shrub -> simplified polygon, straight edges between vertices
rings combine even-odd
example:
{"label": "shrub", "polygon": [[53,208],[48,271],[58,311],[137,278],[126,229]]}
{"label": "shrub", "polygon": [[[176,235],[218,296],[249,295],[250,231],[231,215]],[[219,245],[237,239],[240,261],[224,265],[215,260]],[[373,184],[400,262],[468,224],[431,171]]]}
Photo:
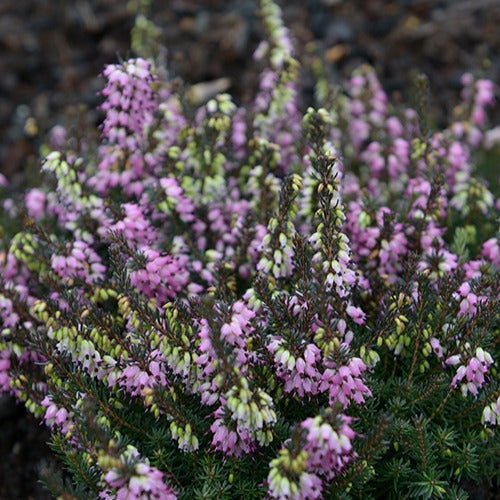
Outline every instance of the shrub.
{"label": "shrub", "polygon": [[[462,114],[444,130],[429,131],[421,110],[392,108],[372,68],[360,67],[344,91],[334,88],[318,72],[318,107],[301,112],[298,62],[293,58],[291,40],[274,2],[261,0],[261,11],[268,38],[258,51],[268,62],[252,107],[237,107],[225,93],[195,107],[169,78],[166,69],[140,56],[104,69],[101,139],[95,146],[90,135],[69,140],[61,127],[52,135],[59,148],[47,154],[42,164],[44,183],[18,198],[3,198],[5,252],[1,272],[0,389],[11,392],[52,429],[51,445],[67,468],[66,481],[55,475],[43,479],[54,496],[78,498],[468,498],[461,486],[464,480],[498,482],[500,402],[498,359],[500,249],[498,184],[489,185],[480,175],[495,157],[499,133],[489,127],[486,110],[494,101],[495,86],[488,80],[466,74],[460,108]],[[11,221],[22,219],[22,231]]]}

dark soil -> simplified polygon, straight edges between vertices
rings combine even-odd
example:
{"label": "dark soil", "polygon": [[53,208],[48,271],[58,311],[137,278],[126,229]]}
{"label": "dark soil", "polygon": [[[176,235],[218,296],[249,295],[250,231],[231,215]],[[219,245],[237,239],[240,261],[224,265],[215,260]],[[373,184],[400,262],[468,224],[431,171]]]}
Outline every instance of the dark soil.
{"label": "dark soil", "polygon": [[[460,75],[467,70],[478,70],[487,59],[486,75],[498,83],[500,76],[500,0],[282,0],[287,25],[291,28],[301,61],[309,59],[308,43],[314,41],[332,79],[342,84],[356,66],[367,61],[376,68],[385,88],[396,103],[410,99],[412,74],[424,73],[428,76],[431,90],[429,113],[435,123],[442,124],[458,96]],[[98,77],[104,65],[130,56],[130,33],[134,20],[125,0],[1,0],[0,5],[0,171],[16,185],[33,183],[28,165],[37,166],[37,150],[46,132],[57,122],[75,128],[80,104],[93,111],[99,102],[97,93],[102,85]],[[161,30],[160,41],[166,46],[169,70],[189,82],[204,82],[227,76],[230,80],[229,90],[238,102],[247,102],[258,84],[258,66],[250,56],[264,34],[255,11],[256,0],[171,0],[152,2],[151,18]],[[54,461],[46,444],[48,433],[9,398],[3,397],[0,402],[0,499],[40,499],[50,498],[37,482],[39,472]],[[500,494],[487,487],[468,485],[471,498],[481,500],[500,498]],[[95,111],[86,116],[96,124],[100,116]],[[305,95],[311,92],[313,86],[306,76]],[[493,120],[500,123],[498,111]]]}

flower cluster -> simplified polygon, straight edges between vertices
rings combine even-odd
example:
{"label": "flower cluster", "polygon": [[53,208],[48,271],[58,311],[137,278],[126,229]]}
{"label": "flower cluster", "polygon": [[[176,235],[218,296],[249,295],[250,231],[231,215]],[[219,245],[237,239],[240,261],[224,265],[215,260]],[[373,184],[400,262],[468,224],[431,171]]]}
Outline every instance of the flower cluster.
{"label": "flower cluster", "polygon": [[472,292],[469,282],[464,282],[460,287],[457,292],[456,296],[460,301],[460,314],[466,314],[472,316],[477,312],[477,308],[480,304],[485,302],[486,297],[479,297]]}
{"label": "flower cluster", "polygon": [[180,256],[172,257],[167,255],[162,257],[157,251],[153,250],[148,247],[140,248],[147,261],[144,267],[130,272],[131,283],[140,291],[150,298],[156,299],[159,304],[164,304],[169,297],[173,299],[188,283],[188,273],[185,268],[185,259]]}
{"label": "flower cluster", "polygon": [[61,432],[66,433],[69,431],[70,420],[68,421],[69,415],[67,410],[63,407],[59,407],[51,401],[50,396],[46,396],[41,402],[41,405],[47,409],[44,416],[44,420],[49,427],[57,426],[61,426]]}
{"label": "flower cluster", "polygon": [[497,425],[500,421],[500,396],[496,401],[489,405],[485,407],[483,411],[482,420],[483,424],[489,423],[493,425]]}
{"label": "flower cluster", "polygon": [[[456,387],[460,383],[461,392],[465,397],[469,391],[476,397],[478,393],[478,389],[482,387],[485,382],[485,375],[487,372],[489,367],[493,362],[492,356],[481,348],[478,348],[467,364],[460,365],[451,383],[452,387]],[[446,360],[446,364],[459,364],[461,356],[459,355],[454,355]]]}
{"label": "flower cluster", "polygon": [[[260,0],[260,10],[267,38],[255,54],[265,66],[254,101],[239,107],[227,93],[196,105],[187,86],[175,84],[158,62],[137,57],[104,69],[101,140],[95,151],[91,141],[76,149],[63,128],[51,133],[52,151],[43,158],[43,184],[0,204],[0,391],[11,393],[51,429],[53,443],[84,498],[262,498],[299,499],[376,497],[382,490],[399,497],[460,497],[461,479],[498,479],[499,413],[498,343],[500,287],[499,187],[489,172],[500,144],[500,134],[489,126],[487,109],[495,103],[496,86],[484,78],[466,75],[461,103],[449,127],[429,130],[419,109],[393,108],[374,70],[366,66],[357,69],[345,90],[335,89],[319,75],[316,106],[301,111],[299,62],[293,57],[292,33],[283,24],[281,11],[272,0]],[[63,484],[51,489],[56,496],[76,495]],[[0,176],[0,195],[4,195],[5,179]]]}
{"label": "flower cluster", "polygon": [[[331,411],[324,416],[311,417],[302,422],[301,427],[307,431],[305,449],[309,456],[307,463],[309,469],[317,474],[323,475],[328,480],[333,479],[346,465],[352,458],[352,446],[351,441],[357,434],[348,426],[352,420],[348,417],[340,416],[332,419]],[[335,422],[328,422],[332,420]]]}
{"label": "flower cluster", "polygon": [[152,125],[155,114],[158,108],[158,99],[157,94],[153,92],[151,86],[155,79],[155,75],[151,73],[151,66],[148,61],[140,59],[130,60],[121,65],[109,65],[103,73],[107,80],[107,84],[103,91],[103,95],[106,99],[101,108],[106,114],[102,129],[104,143],[100,151],[101,160],[99,164],[97,174],[93,179],[89,179],[89,183],[100,193],[106,193],[111,189],[119,186],[128,190],[130,194],[141,195],[143,187],[139,180],[149,168],[154,167],[157,160],[152,154],[146,155],[145,149],[147,138],[147,127]]}
{"label": "flower cluster", "polygon": [[[122,500],[129,499],[142,499],[175,500],[177,497],[174,491],[162,481],[164,474],[156,468],[150,466],[147,462],[141,461],[138,451],[132,446],[129,445],[125,451],[119,456],[119,463],[106,473],[104,477],[105,482],[109,487],[113,488],[114,492],[107,489],[100,494],[98,498]],[[100,457],[101,464],[106,464],[111,461],[105,456]]]}
{"label": "flower cluster", "polygon": [[270,497],[282,500],[288,499],[295,500],[313,500],[321,497],[322,487],[322,482],[320,478],[314,474],[307,472],[307,467],[306,463],[308,455],[305,450],[299,452],[296,457],[291,457],[289,449],[283,448],[280,452],[279,458],[274,459],[270,464],[271,469],[268,478],[269,492]]}

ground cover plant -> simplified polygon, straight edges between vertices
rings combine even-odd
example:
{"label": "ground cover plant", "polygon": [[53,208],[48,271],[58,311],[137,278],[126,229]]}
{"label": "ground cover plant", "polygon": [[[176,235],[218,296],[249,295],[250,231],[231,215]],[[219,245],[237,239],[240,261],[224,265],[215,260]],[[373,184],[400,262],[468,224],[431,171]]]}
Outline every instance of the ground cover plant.
{"label": "ground cover plant", "polygon": [[[97,144],[90,133],[71,136],[61,126],[54,129],[42,163],[43,183],[16,198],[5,181],[2,209],[4,254],[0,284],[0,390],[11,392],[52,430],[52,447],[66,466],[66,476],[48,475],[43,481],[56,498],[468,498],[461,485],[464,480],[498,482],[500,401],[497,367],[500,245],[497,155],[500,129],[489,126],[487,109],[495,104],[495,85],[478,75],[464,75],[462,99],[448,128],[434,131],[425,120],[425,78],[418,82],[420,96],[415,108],[392,108],[372,68],[359,68],[345,89],[336,88],[317,67],[316,107],[302,109],[299,62],[293,58],[293,43],[275,3],[262,0],[260,10],[267,37],[255,54],[263,63],[260,87],[251,107],[238,107],[226,93],[199,104],[157,59],[142,54],[104,69],[103,120]],[[144,33],[155,30],[142,19]]]}

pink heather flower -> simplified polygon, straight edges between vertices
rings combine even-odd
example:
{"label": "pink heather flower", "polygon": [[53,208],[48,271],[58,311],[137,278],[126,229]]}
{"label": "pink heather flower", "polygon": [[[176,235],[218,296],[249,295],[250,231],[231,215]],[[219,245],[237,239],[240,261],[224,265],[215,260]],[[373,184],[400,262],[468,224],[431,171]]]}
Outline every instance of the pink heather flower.
{"label": "pink heather flower", "polygon": [[49,143],[52,150],[61,150],[65,146],[67,138],[67,132],[66,128],[60,125],[56,125],[50,129],[49,134]]}
{"label": "pink heather flower", "polygon": [[497,146],[500,142],[500,126],[497,126],[492,128],[485,131],[484,135],[484,139],[483,143],[484,147],[488,150],[492,149]]}
{"label": "pink heather flower", "polygon": [[[249,210],[249,204],[247,200],[241,199],[241,195],[239,189],[235,186],[231,186],[232,182],[228,184],[223,201],[213,203],[207,214],[209,234],[216,240],[214,248],[215,252],[220,252],[221,256],[229,260],[234,254],[234,249],[241,237],[243,220]],[[204,233],[202,237],[206,242],[206,237]]]}
{"label": "pink heather flower", "polygon": [[117,489],[116,496],[109,490],[102,491],[98,498],[109,500],[113,498],[117,500],[141,500],[145,499],[152,500],[175,500],[177,496],[174,490],[173,490],[163,482],[164,474],[154,467],[152,467],[146,462],[141,462],[139,454],[135,448],[129,445],[120,458],[123,464],[120,469],[114,468],[105,474],[104,481],[111,487]]}
{"label": "pink heather flower", "polygon": [[492,81],[485,79],[480,79],[476,81],[475,89],[476,91],[474,98],[474,103],[471,115],[473,122],[480,127],[485,125],[487,118],[486,107],[492,107],[495,102],[495,86]]}
{"label": "pink heather flower", "polygon": [[478,301],[477,296],[472,293],[467,295],[467,297],[462,300],[460,304],[460,311],[462,314],[469,313],[469,315],[473,315],[476,312],[477,308],[476,308]]}
{"label": "pink heather flower", "polygon": [[182,292],[185,292],[189,281],[189,273],[185,266],[188,264],[188,257],[183,255],[172,256],[168,255],[162,255],[148,246],[144,246],[139,249],[145,256],[147,260],[145,268],[130,271],[130,275],[131,283],[148,297],[156,299],[159,306],[165,304],[169,298],[174,298]]}
{"label": "pink heather flower", "polygon": [[[439,251],[435,249],[436,244],[444,246],[444,241],[442,237],[445,231],[433,221],[431,219],[428,224],[426,228],[423,232],[421,236],[420,242],[422,249],[426,255],[426,258],[433,260],[433,265],[437,266],[440,257],[430,257],[430,255],[439,255]],[[409,235],[413,232],[413,227],[407,229]]]}
{"label": "pink heather flower", "polygon": [[[255,312],[249,309],[247,304],[242,301],[236,301],[232,307],[232,314],[228,321],[221,326],[220,333],[220,338],[227,346],[231,346],[231,357],[235,367],[240,369],[244,373],[246,369],[245,365],[256,356],[248,350],[247,343],[248,339],[251,338],[254,327],[251,322],[255,316]],[[212,405],[220,399],[219,389],[212,378],[219,363],[219,355],[213,345],[214,334],[208,324],[206,319],[202,318],[199,324],[200,328],[198,334],[200,341],[196,355],[195,364],[199,367],[201,384],[197,388],[201,395],[202,404]]]}
{"label": "pink heather flower", "polygon": [[64,434],[68,432],[71,421],[67,410],[56,405],[52,400],[50,395],[47,395],[40,403],[42,407],[46,407],[47,409],[43,418],[46,424],[50,427],[56,427]]}
{"label": "pink heather flower", "polygon": [[[459,141],[453,141],[449,147],[445,157],[448,161],[448,168],[445,169],[444,174],[445,172],[447,182],[452,186],[467,179],[470,175],[472,168],[470,164],[470,150],[468,146]],[[456,191],[457,187],[454,187],[454,191]]]}
{"label": "pink heather flower", "polygon": [[[380,228],[370,226],[371,220],[367,217],[360,204],[356,201],[350,201],[346,215],[346,232],[349,236],[354,263],[359,263],[362,257],[368,257],[372,252],[377,242],[380,232]],[[360,188],[357,186],[356,191]]]}
{"label": "pink heather flower", "polygon": [[301,427],[307,431],[306,438],[306,443],[303,449],[307,451],[309,457],[307,461],[308,470],[324,477],[328,480],[333,479],[345,466],[349,462],[354,458],[353,454],[351,441],[357,434],[348,426],[352,422],[352,418],[342,415],[334,418],[334,422],[330,422],[331,419],[320,416],[313,418],[309,418],[302,423]]}
{"label": "pink heather flower", "polygon": [[370,126],[367,122],[362,119],[355,119],[350,122],[349,127],[349,131],[351,138],[353,144],[356,149],[360,149],[364,142],[369,138],[370,134]]}
{"label": "pink heather flower", "polygon": [[473,121],[476,125],[481,126],[485,124],[487,118],[487,114],[485,110],[483,108],[479,107],[475,107],[472,111],[471,116]]}
{"label": "pink heather flower", "polygon": [[480,106],[492,106],[495,101],[495,87],[494,83],[490,80],[486,79],[479,79],[476,84],[477,93],[475,99],[476,104]]}
{"label": "pink heather flower", "polygon": [[478,127],[471,126],[469,129],[468,134],[468,141],[470,145],[474,148],[478,147],[479,143],[480,144],[483,137],[483,133],[481,131]]}
{"label": "pink heather flower", "polygon": [[468,87],[472,84],[474,79],[473,75],[469,72],[465,72],[460,78],[460,82],[464,88],[462,91],[462,98],[466,98],[466,94],[467,88]]}
{"label": "pink heather flower", "polygon": [[77,278],[87,283],[92,284],[104,279],[105,267],[97,253],[85,241],[79,240],[67,243],[65,255],[53,254],[51,258],[51,267],[56,276],[67,282],[73,278]]}
{"label": "pink heather flower", "polygon": [[151,217],[144,213],[145,210],[135,203],[124,203],[121,207],[124,213],[123,219],[117,221],[113,224],[109,226],[109,231],[121,233],[126,240],[132,245],[136,247],[150,244],[159,238],[157,229],[151,225]]}
{"label": "pink heather flower", "polygon": [[349,110],[352,116],[356,118],[358,118],[362,116],[365,110],[365,107],[362,101],[354,100],[349,102]]}
{"label": "pink heather flower", "polygon": [[470,286],[468,282],[464,282],[460,287],[457,293],[454,294],[454,297],[458,300],[460,300],[460,313],[469,315],[467,316],[472,316],[476,313],[478,305],[486,301],[486,297],[482,296],[478,296],[472,292]]}
{"label": "pink heather flower", "polygon": [[482,249],[482,255],[486,258],[490,260],[492,264],[496,267],[500,267],[500,246],[498,238],[491,238],[484,243]]}
{"label": "pink heather flower", "polygon": [[384,171],[385,167],[385,159],[382,153],[382,147],[380,143],[376,142],[371,142],[367,147],[360,155],[360,159],[368,165],[370,169],[370,176],[377,178],[381,177]]}
{"label": "pink heather flower", "polygon": [[122,372],[117,382],[122,387],[126,389],[126,391],[133,395],[142,395],[145,388],[153,388],[156,384],[156,379],[151,373],[144,371],[137,365],[129,364]]}
{"label": "pink heather flower", "polygon": [[8,392],[10,389],[10,382],[9,369],[11,364],[10,359],[10,354],[8,350],[2,350],[0,353],[0,393]]}
{"label": "pink heather flower", "polygon": [[444,248],[440,249],[432,248],[424,254],[424,259],[420,261],[418,267],[421,272],[427,269],[431,272],[431,276],[435,277],[445,275],[457,268],[457,256]]}
{"label": "pink heather flower", "polygon": [[184,222],[194,222],[194,217],[193,213],[195,209],[192,200],[185,195],[182,188],[180,186],[178,180],[173,177],[165,177],[160,179],[160,186],[165,192],[167,199],[167,205],[170,210],[175,210]]}
{"label": "pink heather flower", "polygon": [[301,118],[298,108],[298,94],[295,81],[290,81],[284,84],[279,80],[277,71],[267,69],[262,72],[259,91],[254,100],[255,116],[253,126],[255,134],[279,146],[278,163],[282,172],[288,172],[290,165],[297,160],[296,150],[291,143],[291,138],[296,137],[300,134],[301,126],[300,127]]}
{"label": "pink heather flower", "polygon": [[215,371],[218,364],[218,356],[212,344],[213,335],[206,319],[202,318],[200,322],[199,337],[201,341],[198,346],[198,349],[201,354],[197,354],[195,362],[201,371],[200,376],[202,383],[198,386],[198,390],[201,394],[201,403],[209,405],[215,404],[220,398],[219,390],[211,376]]}
{"label": "pink heather flower", "polygon": [[379,275],[388,280],[391,284],[396,282],[402,268],[402,257],[408,253],[408,241],[403,231],[403,226],[400,222],[393,225],[393,231],[390,240],[382,239],[378,256],[379,263],[378,270]]}
{"label": "pink heather flower", "polygon": [[319,391],[319,383],[321,379],[320,365],[321,355],[320,349],[315,344],[304,344],[297,349],[301,354],[300,356],[294,355],[283,346],[284,339],[278,336],[273,336],[269,342],[268,349],[274,356],[276,374],[284,383],[284,391],[288,393],[297,393],[301,398],[306,394],[317,394]]}
{"label": "pink heather flower", "polygon": [[399,138],[403,135],[404,129],[399,119],[393,116],[392,116],[387,119],[386,123],[387,131],[389,135],[395,138]]}
{"label": "pink heather flower", "polygon": [[225,456],[233,456],[238,457],[244,454],[248,455],[256,450],[256,442],[251,438],[250,433],[246,428],[239,428],[237,424],[232,420],[224,417],[224,407],[221,406],[214,414],[215,419],[210,428],[213,434],[212,444],[217,450],[222,451]]}
{"label": "pink heather flower", "polygon": [[468,282],[464,282],[459,288],[458,293],[463,297],[467,296],[471,291],[471,290],[470,286]]}
{"label": "pink heather flower", "polygon": [[463,266],[465,273],[465,279],[471,281],[469,280],[480,279],[483,274],[483,270],[487,263],[485,259],[479,260],[472,260],[463,264]]}
{"label": "pink heather flower", "polygon": [[279,478],[279,475],[276,479],[270,475],[268,477],[268,484],[269,486],[268,493],[271,498],[282,500],[312,500],[321,498],[322,482],[320,478],[314,474],[304,472],[300,474],[297,482],[291,482],[286,478]]}
{"label": "pink heather flower", "polygon": [[352,77],[349,82],[349,92],[352,97],[360,97],[362,94],[362,87],[365,83],[365,79],[363,75],[359,74]]}
{"label": "pink heather flower", "polygon": [[406,191],[405,190],[404,195],[407,199],[412,200],[411,213],[412,217],[421,218],[427,206],[429,197],[432,189],[431,183],[427,180],[420,177],[417,177],[409,180]]}
{"label": "pink heather flower", "polygon": [[498,399],[489,405],[484,408],[482,418],[482,422],[485,426],[486,421],[492,425],[500,424],[500,396]]}
{"label": "pink heather flower", "polygon": [[306,469],[306,460],[308,456],[306,450],[301,450],[296,457],[292,457],[289,449],[281,448],[279,457],[274,459],[270,463],[270,470],[267,480],[269,497],[281,500],[312,500],[321,498],[322,482],[320,478]]}
{"label": "pink heather flower", "polygon": [[[130,60],[121,65],[108,65],[103,73],[107,80],[107,84],[101,93],[107,100],[100,106],[107,114],[103,124],[103,136],[113,142],[117,141],[121,147],[131,150],[137,146],[136,138],[141,138],[144,126],[152,121],[153,114],[157,106],[155,94],[151,90],[151,83],[157,78],[151,73],[152,68],[146,60],[139,58]],[[124,135],[120,134],[123,129]],[[128,140],[125,135],[129,135]]]}
{"label": "pink heather flower", "polygon": [[[482,387],[485,381],[485,375],[489,367],[494,362],[490,354],[481,348],[477,348],[474,357],[471,358],[467,366],[461,365],[458,369],[451,383],[452,387],[456,387],[461,381],[461,391],[464,397],[470,392],[476,397],[478,393],[478,389]],[[453,364],[451,357],[446,360],[446,364]]]}
{"label": "pink heather flower", "polygon": [[26,208],[29,216],[34,219],[39,219],[45,216],[45,208],[47,199],[46,195],[43,191],[39,189],[34,188],[29,190],[25,197]]}
{"label": "pink heather flower", "polygon": [[455,365],[461,362],[461,355],[457,354],[449,357],[445,360],[445,363],[449,365]]}
{"label": "pink heather flower", "polygon": [[465,131],[464,122],[455,122],[450,126],[450,130],[454,136],[458,139],[462,139],[464,137]]}
{"label": "pink heather flower", "polygon": [[[388,98],[383,90],[375,73],[371,68],[365,67],[361,69],[361,73],[353,77],[350,81],[349,93],[353,97],[353,101],[361,101],[364,105],[366,118],[358,121],[362,122],[366,121],[370,122],[375,127],[379,128],[383,126],[388,112],[387,107]],[[351,135],[352,139],[355,139],[354,135]],[[357,109],[355,111],[354,117],[357,113]]]}
{"label": "pink heather flower", "polygon": [[148,172],[154,171],[159,164],[159,160],[150,154],[145,154],[148,128],[153,124],[154,117],[159,108],[158,93],[153,92],[151,85],[157,80],[152,67],[146,60],[139,58],[130,60],[122,64],[107,66],[103,73],[107,80],[106,85],[101,94],[106,98],[101,108],[106,114],[102,127],[103,146],[99,150],[100,159],[97,174],[87,182],[100,193],[105,195],[111,188],[122,186],[128,196],[141,196],[144,188],[143,183],[138,181],[145,177]]}
{"label": "pink heather flower", "polygon": [[407,163],[405,159],[402,159],[395,154],[392,153],[388,155],[387,162],[387,170],[388,176],[392,179],[396,180],[400,180],[406,171],[406,167],[405,163]]}
{"label": "pink heather flower", "polygon": [[443,356],[443,349],[438,339],[434,337],[433,336],[430,340],[430,344],[433,350],[437,357],[441,359]]}
{"label": "pink heather flower", "polygon": [[249,360],[250,356],[247,346],[247,341],[252,335],[254,328],[250,321],[255,317],[255,312],[249,309],[247,305],[242,301],[238,301],[233,304],[232,309],[233,313],[229,323],[222,324],[221,331],[221,339],[234,347],[234,352],[239,366],[243,366]]}
{"label": "pink heather flower", "polygon": [[322,376],[319,388],[321,392],[329,391],[329,405],[331,406],[338,401],[346,408],[352,400],[359,404],[363,403],[366,397],[370,397],[372,394],[370,390],[364,383],[361,377],[361,373],[366,370],[366,366],[360,358],[353,357],[348,364],[340,367],[332,366],[327,366],[333,364],[329,362],[324,363],[327,367]]}
{"label": "pink heather flower", "polygon": [[245,114],[243,110],[240,110],[233,116],[231,140],[235,149],[236,155],[239,159],[244,156],[247,143],[247,126],[245,120]]}
{"label": "pink heather flower", "polygon": [[[19,319],[19,315],[14,311],[14,305],[12,301],[6,297],[0,294],[0,317],[2,320],[2,329],[12,328],[18,324]],[[18,293],[22,291],[19,286],[13,287]],[[0,353],[9,352],[1,350]]]}
{"label": "pink heather flower", "polygon": [[354,322],[355,323],[359,325],[364,324],[366,316],[366,315],[362,310],[361,308],[350,305],[348,305],[346,309],[346,312],[351,318]]}

